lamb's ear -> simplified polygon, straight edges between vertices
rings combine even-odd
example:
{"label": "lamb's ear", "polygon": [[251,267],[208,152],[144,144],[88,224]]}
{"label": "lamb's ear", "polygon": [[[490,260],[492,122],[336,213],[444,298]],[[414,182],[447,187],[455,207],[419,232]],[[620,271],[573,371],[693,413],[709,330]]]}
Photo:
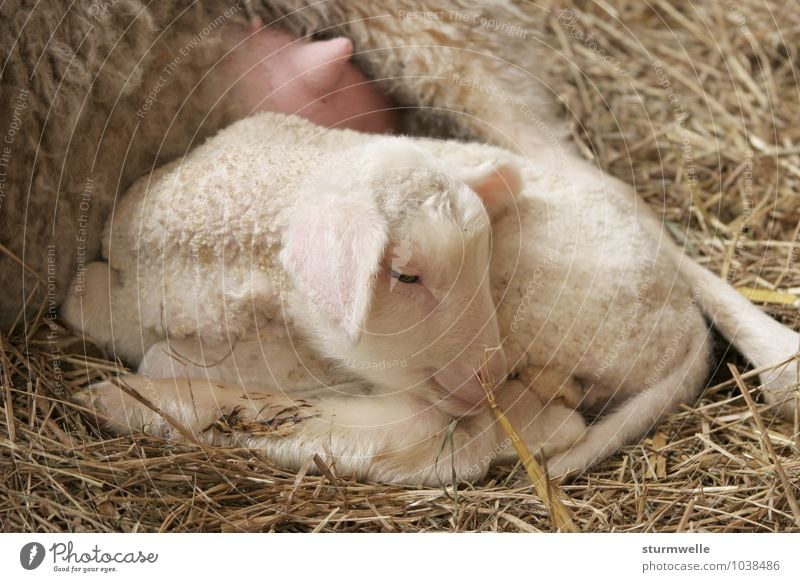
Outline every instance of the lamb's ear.
{"label": "lamb's ear", "polygon": [[329,319],[340,326],[351,341],[356,341],[360,335],[371,305],[376,280],[388,240],[388,225],[372,200],[367,201],[339,199],[334,200],[325,207],[310,209],[306,212],[299,212],[288,230],[280,257],[281,262],[298,290]]}
{"label": "lamb's ear", "polygon": [[513,205],[513,200],[521,191],[523,182],[520,170],[517,164],[510,160],[495,160],[484,162],[478,165],[460,170],[457,175],[458,178],[476,192],[483,202],[489,216],[494,217]]}

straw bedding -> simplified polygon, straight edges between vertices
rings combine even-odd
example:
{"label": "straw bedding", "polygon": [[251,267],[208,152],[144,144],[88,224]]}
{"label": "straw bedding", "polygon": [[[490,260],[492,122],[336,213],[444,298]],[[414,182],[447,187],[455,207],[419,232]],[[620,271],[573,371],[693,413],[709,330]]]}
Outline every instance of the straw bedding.
{"label": "straw bedding", "polygon": [[[582,152],[621,179],[634,183],[643,197],[663,215],[688,254],[751,294],[769,313],[800,330],[800,96],[800,13],[792,3],[739,0],[680,5],[664,0],[645,2],[609,0],[567,6],[552,1],[544,38],[555,52],[546,66]],[[49,318],[46,304],[35,321],[0,336],[0,531],[553,531],[549,512],[532,487],[524,483],[520,466],[495,469],[485,483],[457,488],[409,488],[352,482],[320,463],[322,477],[284,472],[250,450],[213,448],[149,438],[115,438],[97,431],[90,414],[68,401],[71,391],[116,369],[94,346],[85,346]],[[738,382],[723,364],[698,402],[671,415],[652,434],[560,489],[577,529],[589,532],[622,531],[800,531],[800,431],[797,423],[775,420],[759,401],[756,379],[720,344],[720,355],[745,376]],[[752,404],[740,392],[744,386],[756,388]]]}

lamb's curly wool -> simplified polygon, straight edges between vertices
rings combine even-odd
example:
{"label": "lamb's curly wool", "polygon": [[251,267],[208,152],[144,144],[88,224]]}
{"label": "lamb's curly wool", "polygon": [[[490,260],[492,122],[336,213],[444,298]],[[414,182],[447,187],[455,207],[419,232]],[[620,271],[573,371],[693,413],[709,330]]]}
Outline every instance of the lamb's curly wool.
{"label": "lamb's curly wool", "polygon": [[470,0],[423,6],[417,1],[358,3],[338,0],[301,6],[290,0],[239,3],[211,0],[189,4],[170,1],[146,3],[135,0],[81,0],[68,4],[11,1],[0,6],[0,55],[3,63],[0,90],[0,131],[4,132],[0,189],[0,244],[0,280],[5,291],[0,308],[0,325],[9,325],[26,303],[33,310],[46,295],[52,309],[64,298],[70,278],[99,254],[100,230],[118,194],[125,191],[134,179],[159,164],[179,156],[221,127],[244,114],[207,73],[220,58],[223,48],[219,40],[222,27],[242,25],[255,14],[296,34],[345,35],[354,40],[357,61],[405,110],[400,122],[407,133],[509,142],[516,121],[527,128],[525,139],[547,130],[533,111],[547,111],[545,95],[527,69],[534,66],[537,41],[530,35],[498,34],[480,21],[516,23],[527,30],[537,29],[528,15],[508,2],[487,7]]}

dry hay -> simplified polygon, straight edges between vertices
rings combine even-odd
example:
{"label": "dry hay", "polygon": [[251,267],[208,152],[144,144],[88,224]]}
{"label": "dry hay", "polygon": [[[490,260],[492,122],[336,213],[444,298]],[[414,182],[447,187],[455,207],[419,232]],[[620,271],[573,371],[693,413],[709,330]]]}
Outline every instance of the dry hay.
{"label": "dry hay", "polygon": [[[557,53],[549,64],[581,149],[614,175],[634,184],[647,201],[660,211],[691,255],[740,287],[762,290],[761,298],[776,303],[788,297],[765,290],[800,295],[800,94],[796,75],[800,60],[800,12],[793,3],[729,0],[684,5],[664,0],[645,2],[609,0],[570,7],[576,17],[558,16],[561,3],[553,3],[546,39]],[[82,348],[61,328],[49,335],[44,308],[38,321],[2,337],[0,437],[0,531],[551,531],[548,512],[530,487],[518,485],[519,468],[498,468],[480,486],[461,486],[457,491],[355,483],[335,475],[335,467],[323,467],[325,476],[296,475],[277,469],[251,450],[207,448],[149,438],[114,438],[102,433],[67,399],[71,391],[114,368],[108,361],[71,355]],[[749,404],[729,376],[704,392],[700,401],[672,415],[652,434],[562,489],[576,526],[583,531],[800,531],[800,520],[793,514],[800,481],[800,438],[797,423],[775,420],[760,403]],[[764,309],[796,329],[800,328],[797,305],[767,303]],[[59,362],[64,378],[56,379]]]}

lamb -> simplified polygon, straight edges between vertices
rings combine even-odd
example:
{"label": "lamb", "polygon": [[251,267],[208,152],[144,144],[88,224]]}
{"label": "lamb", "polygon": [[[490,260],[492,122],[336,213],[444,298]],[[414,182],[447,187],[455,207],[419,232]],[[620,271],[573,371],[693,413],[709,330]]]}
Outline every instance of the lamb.
{"label": "lamb", "polygon": [[[512,369],[512,380],[498,391],[532,449],[553,455],[548,467],[555,476],[583,470],[649,430],[662,414],[697,395],[710,370],[709,328],[704,319],[709,303],[693,284],[699,274],[683,267],[680,256],[653,234],[634,208],[635,200],[625,189],[595,183],[593,173],[561,175],[544,166],[496,147],[439,140],[416,140],[416,144],[452,168],[477,167],[489,159],[503,167],[522,167],[522,191],[515,211],[498,215],[493,225],[492,282],[505,353]],[[295,436],[279,445],[272,436],[246,441],[267,451],[278,461],[296,468],[304,457],[297,450],[320,453],[322,433],[339,466],[356,475],[404,481],[444,479],[440,471],[431,473],[432,448],[436,449],[450,413],[471,414],[458,422],[460,445],[451,461],[459,479],[480,478],[489,464],[474,464],[502,442],[479,400],[457,412],[433,398],[430,412],[404,400],[406,395],[380,403],[364,403],[361,396],[372,388],[356,385],[354,394],[347,394],[348,379],[312,372],[322,382],[306,389],[291,379],[291,370],[267,387],[269,393],[301,398],[329,423],[329,433],[306,423]],[[228,381],[251,387],[260,381],[239,345],[229,348],[229,364],[212,364],[226,359],[225,351],[204,351],[185,343],[151,349],[141,370],[153,377],[171,377],[167,407],[200,434],[212,415],[223,416],[235,408],[243,388],[210,388],[218,401],[200,422],[185,411],[187,402],[200,397],[188,378]],[[768,343],[738,339],[735,326],[748,323],[754,311],[739,303],[739,313],[727,310],[717,324],[749,358],[768,363],[798,340],[797,335],[762,315],[761,329],[769,329],[786,343],[770,351]],[[156,415],[130,401],[128,413],[117,402],[124,397],[112,383],[97,386],[90,396],[92,405],[111,418],[110,426],[121,433],[144,428]],[[388,441],[419,451],[423,438],[415,426],[431,441],[409,461],[392,456],[393,464],[376,463]],[[607,415],[586,430],[574,408]],[[455,331],[448,341],[464,346],[471,339]],[[262,123],[263,119],[241,122],[231,133]],[[721,283],[714,292],[731,295],[734,302],[736,293]],[[365,439],[363,420],[379,425]],[[357,444],[367,442],[378,448],[357,448]],[[775,400],[782,398],[779,390],[768,395]],[[281,350],[274,342],[268,352]],[[130,419],[133,410],[141,420]]]}
{"label": "lamb", "polygon": [[[226,443],[232,431],[285,466],[300,468],[311,452],[335,459],[337,469],[365,478],[427,484],[482,477],[491,461],[509,457],[511,448],[500,433],[487,409],[459,424],[452,433],[453,451],[442,454],[442,444],[453,418],[477,410],[485,395],[473,372],[484,358],[490,375],[500,383],[507,375],[488,284],[488,213],[498,218],[512,203],[520,182],[515,164],[489,158],[466,166],[447,166],[405,138],[375,138],[349,131],[326,131],[300,118],[264,113],[235,124],[189,155],[142,179],[126,194],[108,225],[105,248],[108,264],[93,263],[85,280],[78,280],[63,309],[64,319],[126,359],[140,363],[138,375],[122,377],[198,434]],[[518,382],[502,392],[528,420],[525,437],[548,454],[566,447],[583,432],[583,420],[572,409],[554,404],[544,409],[538,396]],[[118,432],[144,429],[172,437],[175,428],[117,388],[113,381],[91,387],[81,397]],[[396,247],[371,231],[378,226],[388,229]],[[459,175],[484,201],[453,181]],[[308,208],[314,208],[323,220],[308,221]],[[132,415],[125,424],[116,414]],[[222,431],[205,431],[210,426],[225,427]]]}
{"label": "lamb", "polygon": [[[392,2],[391,6],[361,5],[336,0],[306,7],[296,13],[288,24],[296,34],[329,27],[332,33],[345,35],[354,41],[360,65],[370,77],[377,78],[399,105],[425,106],[425,113],[399,120],[403,129],[415,135],[465,139],[501,146],[520,154],[541,169],[556,168],[578,192],[589,192],[601,185],[609,204],[635,209],[641,227],[689,287],[701,314],[757,368],[778,367],[759,376],[765,387],[765,397],[776,412],[791,420],[797,412],[799,335],[768,316],[711,273],[684,256],[651,208],[636,198],[635,190],[582,159],[568,139],[567,125],[561,122],[546,88],[546,73],[539,64],[544,57],[534,37],[543,29],[539,9],[498,2],[489,9],[465,2],[427,14],[414,2]],[[635,430],[623,437],[611,439],[607,433],[583,441],[587,450],[606,440],[610,444],[602,451],[574,453],[576,471],[610,453],[623,440],[631,440]],[[514,23],[525,35],[486,34],[489,22]],[[594,370],[587,359],[585,372],[590,378],[600,369],[607,383],[609,376],[602,363],[614,348],[605,346]],[[270,2],[264,19],[281,18],[290,12],[282,2]],[[651,425],[652,415],[644,414],[638,421],[640,432]],[[631,416],[643,400],[636,400],[618,414]],[[695,323],[687,323],[681,339],[700,329]],[[653,276],[659,280],[673,275],[673,270],[661,272],[654,268]],[[660,375],[672,364],[664,361]],[[569,186],[560,185],[558,192],[569,190]],[[620,251],[610,244],[612,256]],[[612,421],[607,431],[616,432]],[[576,204],[571,210],[577,212],[582,204]],[[639,303],[637,290],[634,305]]]}
{"label": "lamb", "polygon": [[[399,119],[401,129],[413,135],[465,139],[501,146],[522,155],[540,169],[557,168],[577,192],[596,190],[600,184],[609,204],[635,209],[640,225],[663,255],[663,261],[677,267],[679,278],[689,287],[701,314],[757,368],[779,367],[759,375],[767,401],[783,417],[793,419],[798,408],[800,336],[766,315],[722,280],[684,256],[652,209],[636,197],[635,190],[582,159],[568,137],[568,127],[559,117],[547,87],[546,72],[540,63],[546,56],[535,38],[543,29],[542,13],[536,8],[502,1],[488,6],[466,0],[425,12],[414,0],[364,5],[341,0],[309,4],[298,10],[297,3],[272,0],[258,9],[265,20],[279,19],[296,35],[320,30],[349,37],[355,43],[357,63],[401,106],[413,106],[413,112]],[[621,440],[630,440],[634,432],[617,439],[604,451],[589,454],[575,465],[582,468],[612,451]],[[525,34],[499,34],[492,32],[491,23],[510,23]],[[686,324],[681,339],[700,329],[695,322]],[[606,383],[609,377],[602,364],[593,370],[587,359],[586,376],[603,369]],[[640,432],[651,425],[647,413],[638,421]],[[652,277],[661,280],[675,271],[660,272],[656,264]],[[672,363],[659,361],[662,374]],[[693,311],[688,308],[680,313],[691,320]],[[604,347],[599,352],[612,357],[612,348]],[[606,441],[608,435],[600,435],[594,442]],[[609,244],[611,256],[620,250]],[[629,408],[620,414],[637,414]]]}

